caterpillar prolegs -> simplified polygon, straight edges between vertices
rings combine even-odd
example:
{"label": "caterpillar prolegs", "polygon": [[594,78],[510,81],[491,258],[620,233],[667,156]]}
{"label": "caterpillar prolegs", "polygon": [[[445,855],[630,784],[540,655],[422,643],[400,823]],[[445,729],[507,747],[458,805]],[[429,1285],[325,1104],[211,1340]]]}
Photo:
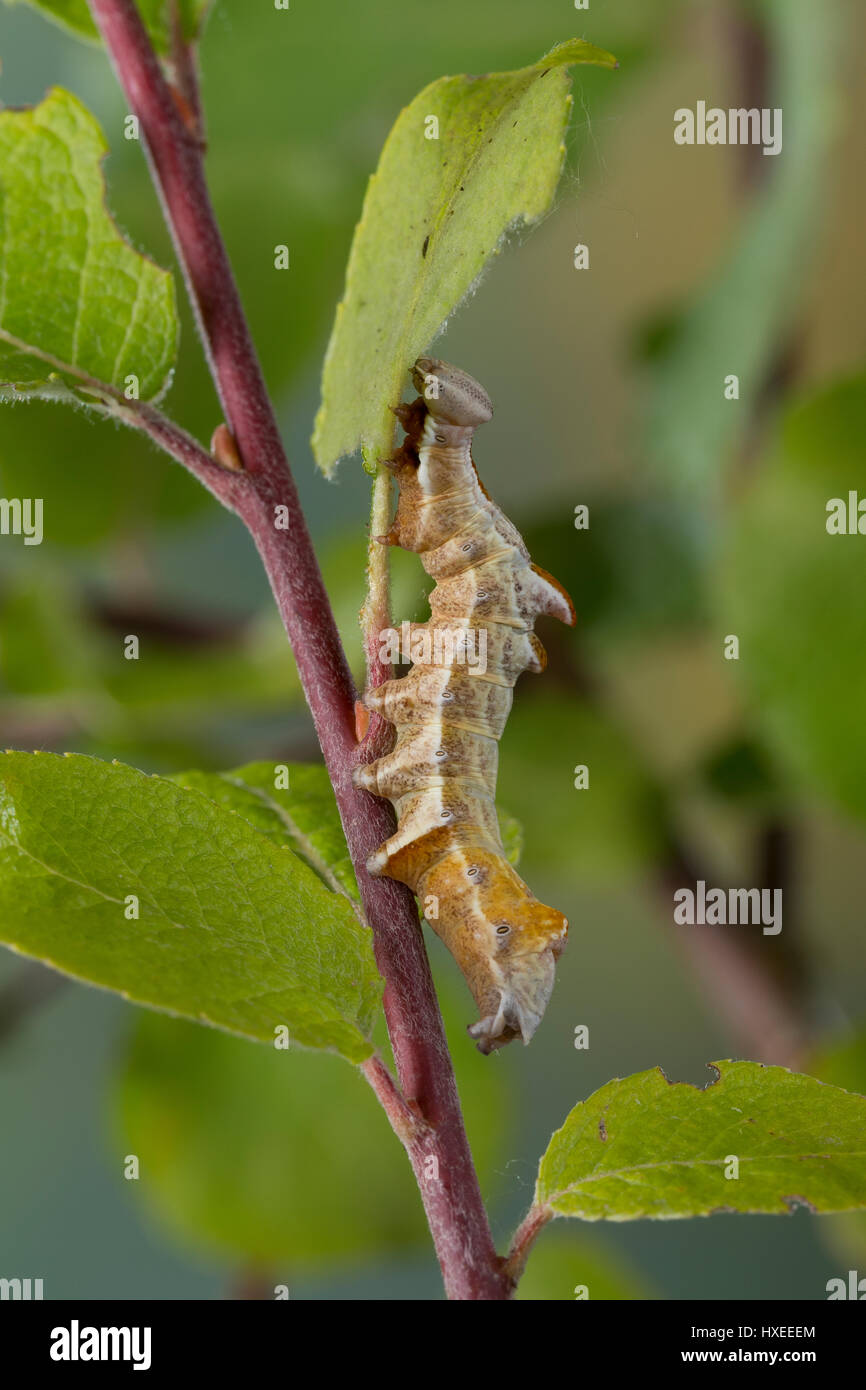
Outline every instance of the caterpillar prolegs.
{"label": "caterpillar prolegs", "polygon": [[[478,479],[470,449],[475,428],[492,417],[492,406],[484,389],[464,372],[436,359],[421,357],[411,373],[420,397],[395,409],[407,435],[392,465],[399,485],[399,505],[386,542],[419,553],[425,570],[437,582],[430,596],[431,620],[413,627],[413,649],[417,649],[416,634],[428,632],[431,640],[408,674],[367,693],[365,703],[397,727],[394,751],[354,771],[355,784],[392,801],[399,828],[368,861],[368,872],[404,881],[428,905],[427,920],[457,960],[482,1015],[469,1031],[485,1054],[520,1036],[527,1044],[540,1022],[553,989],[555,961],[565,945],[568,923],[562,914],[538,901],[505,858],[494,804],[499,740],[512,705],[512,688],[523,670],[542,671],[547,657],[532,628],[537,614],[549,614],[572,626],[576,617],[569,597],[553,578],[533,565],[520,534],[489,497]],[[472,640],[484,638],[486,665],[461,662]]]}

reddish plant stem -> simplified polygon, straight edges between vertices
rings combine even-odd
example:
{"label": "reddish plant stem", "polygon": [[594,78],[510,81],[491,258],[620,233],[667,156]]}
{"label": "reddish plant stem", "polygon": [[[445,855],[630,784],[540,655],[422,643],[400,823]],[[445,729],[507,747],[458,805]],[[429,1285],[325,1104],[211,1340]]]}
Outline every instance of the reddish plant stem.
{"label": "reddish plant stem", "polygon": [[504,1268],[513,1288],[517,1286],[536,1238],[545,1225],[553,1218],[553,1212],[548,1208],[533,1204],[515,1234]]}
{"label": "reddish plant stem", "polygon": [[[246,469],[237,475],[217,469],[201,480],[244,520],[260,553],[288,635],[332,784],[374,940],[378,965],[386,983],[384,1004],[399,1080],[408,1103],[427,1124],[408,1148],[450,1299],[507,1299],[510,1289],[494,1247],[465,1132],[452,1067],[413,898],[408,889],[392,880],[369,878],[364,867],[368,856],[394,829],[391,806],[353,788],[350,773],[358,751],[354,731],[355,691],[228,259],[209,198],[199,143],[184,123],[132,0],[89,0],[132,112],[137,116],[151,168],[184,275],[224,414]],[[276,506],[287,508],[288,529],[274,529]]]}

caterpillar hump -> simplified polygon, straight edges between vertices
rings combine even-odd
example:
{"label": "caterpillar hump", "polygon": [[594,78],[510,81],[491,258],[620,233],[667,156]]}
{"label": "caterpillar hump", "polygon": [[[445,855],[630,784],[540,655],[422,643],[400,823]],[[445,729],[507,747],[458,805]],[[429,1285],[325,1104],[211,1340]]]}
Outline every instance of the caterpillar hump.
{"label": "caterpillar hump", "polygon": [[540,903],[504,857],[495,808],[498,745],[511,707],[513,686],[523,670],[543,671],[547,655],[532,629],[537,615],[548,614],[570,625],[576,620],[570,598],[554,578],[532,564],[524,541],[482,487],[470,452],[474,429],[492,416],[492,405],[484,389],[463,371],[427,356],[412,368],[419,399],[396,410],[407,435],[393,463],[401,495],[388,541],[417,552],[436,585],[430,596],[431,620],[412,626],[412,670],[368,693],[364,702],[397,727],[394,751],[354,771],[354,784],[392,801],[399,821],[395,834],[368,860],[368,872],[405,881],[421,899],[426,918],[457,960],[479,1009],[480,1020],[468,1029],[485,1054],[518,1037],[528,1043],[542,1018],[553,987],[556,960],[565,945],[568,923],[561,913]]}

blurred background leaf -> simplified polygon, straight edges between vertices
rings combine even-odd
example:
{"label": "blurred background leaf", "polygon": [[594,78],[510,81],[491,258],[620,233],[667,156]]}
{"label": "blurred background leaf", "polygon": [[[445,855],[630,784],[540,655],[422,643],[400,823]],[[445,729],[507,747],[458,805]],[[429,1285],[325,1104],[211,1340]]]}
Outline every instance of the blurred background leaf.
{"label": "blurred background leaf", "polygon": [[574,1301],[579,1299],[620,1301],[653,1298],[652,1289],[621,1259],[612,1258],[609,1252],[589,1239],[553,1225],[544,1230],[532,1252],[525,1272],[520,1282],[516,1296],[517,1301]]}
{"label": "blurred background leaf", "polygon": [[[386,451],[394,430],[392,408],[401,398],[407,373],[472,287],[510,229],[537,222],[550,206],[558,185],[565,149],[563,139],[571,109],[569,66],[584,63],[615,67],[614,56],[577,39],[562,43],[530,65],[516,71],[441,78],[426,88],[401,112],[388,137],[375,173],[371,176],[349,258],[344,299],[339,303],[323,370],[322,403],[316,421],[312,446],[319,466],[329,475],[342,457],[361,448],[365,456]],[[364,363],[363,384],[359,379],[359,364]]]}
{"label": "blurred background leaf", "polygon": [[[543,687],[536,693],[525,688],[534,677],[523,679],[503,741],[504,746],[498,790],[506,804],[521,806],[521,819],[533,863],[554,876],[563,870],[589,881],[607,881],[650,864],[659,847],[658,808],[651,783],[623,735],[602,713],[570,692],[554,693]],[[589,785],[585,791],[575,788],[575,770],[581,765],[588,767]]]}
{"label": "blurred background leaf", "polygon": [[[143,1013],[135,1024],[125,1065],[118,1077],[113,1103],[118,1149],[138,1155],[142,1177],[135,1190],[177,1237],[274,1273],[274,1282],[286,1282],[317,1267],[330,1272],[344,1261],[425,1246],[425,1224],[411,1171],[363,1075],[335,1058],[253,1045],[176,1020]],[[509,1128],[504,1077],[490,1074],[479,1054],[467,1046],[457,1057],[458,1078],[481,1182],[485,1183]],[[441,1001],[447,1018],[454,1017],[454,1001],[447,989]]]}

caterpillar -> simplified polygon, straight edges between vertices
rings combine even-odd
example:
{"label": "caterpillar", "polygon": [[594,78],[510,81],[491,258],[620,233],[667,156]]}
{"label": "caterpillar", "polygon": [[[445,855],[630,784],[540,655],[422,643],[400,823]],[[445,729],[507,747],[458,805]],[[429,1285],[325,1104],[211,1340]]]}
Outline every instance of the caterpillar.
{"label": "caterpillar", "polygon": [[[492,501],[478,478],[470,449],[475,428],[493,416],[486,391],[465,372],[437,359],[420,357],[411,372],[419,398],[394,408],[406,436],[390,465],[399,485],[399,501],[390,532],[379,540],[419,553],[425,571],[435,580],[428,623],[411,625],[413,663],[410,672],[367,693],[364,704],[397,727],[396,743],[391,753],[353,770],[354,784],[393,802],[398,829],[367,861],[368,872],[405,882],[425,905],[426,919],[457,960],[479,1010],[480,1019],[467,1030],[486,1054],[519,1037],[528,1044],[542,1018],[554,985],[555,962],[565,945],[568,923],[562,914],[538,901],[505,858],[494,803],[499,741],[511,708],[513,686],[523,670],[543,671],[547,654],[532,629],[536,615],[547,613],[572,626],[576,618],[570,598],[554,578],[533,565],[519,532]],[[486,668],[457,661],[470,644],[484,637]]]}

